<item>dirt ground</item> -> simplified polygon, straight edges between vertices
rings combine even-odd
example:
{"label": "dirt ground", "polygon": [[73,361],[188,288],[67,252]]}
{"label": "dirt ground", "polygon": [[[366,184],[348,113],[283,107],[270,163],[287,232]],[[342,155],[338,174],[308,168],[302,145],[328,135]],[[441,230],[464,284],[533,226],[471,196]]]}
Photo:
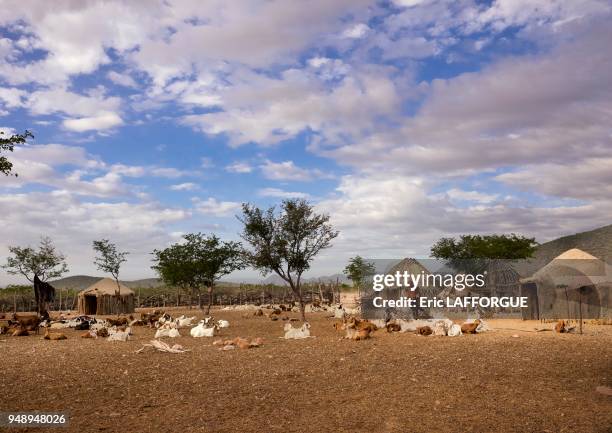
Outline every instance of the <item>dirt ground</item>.
{"label": "dirt ground", "polygon": [[[265,337],[264,347],[247,350],[219,351],[210,338],[193,339],[185,328],[180,338],[170,340],[192,350],[187,353],[134,352],[154,337],[152,328],[134,327],[135,336],[128,342],[111,342],[78,338],[80,331],[66,330],[68,341],[45,341],[42,336],[16,337],[0,336],[0,411],[67,411],[71,417],[68,428],[47,431],[94,432],[371,432],[612,432],[612,397],[595,392],[598,386],[612,386],[612,326],[586,326],[584,336],[533,331],[534,327],[554,325],[510,320],[489,321],[495,330],[488,333],[451,338],[377,332],[370,341],[340,341],[341,334],[332,328],[333,320],[320,313],[309,315],[314,338],[287,341],[280,338],[284,322],[272,322],[264,317],[243,318],[244,311],[214,311],[215,318],[230,320],[231,327],[221,330],[221,337]],[[46,431],[41,428],[4,429],[8,431]],[[172,315],[189,314],[196,310],[172,311]]]}

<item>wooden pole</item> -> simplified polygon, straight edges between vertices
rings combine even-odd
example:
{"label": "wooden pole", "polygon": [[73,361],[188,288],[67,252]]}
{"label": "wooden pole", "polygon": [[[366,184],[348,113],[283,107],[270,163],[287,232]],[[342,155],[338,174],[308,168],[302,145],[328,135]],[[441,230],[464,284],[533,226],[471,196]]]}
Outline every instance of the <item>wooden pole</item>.
{"label": "wooden pole", "polygon": [[582,306],[582,287],[581,287],[578,289],[579,293],[579,317],[580,323],[579,328],[581,336],[583,333]]}

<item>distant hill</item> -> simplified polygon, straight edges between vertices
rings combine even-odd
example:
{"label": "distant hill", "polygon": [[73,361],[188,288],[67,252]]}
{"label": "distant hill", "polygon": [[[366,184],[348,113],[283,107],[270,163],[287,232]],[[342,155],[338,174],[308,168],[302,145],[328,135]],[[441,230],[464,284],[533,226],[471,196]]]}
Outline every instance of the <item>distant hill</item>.
{"label": "distant hill", "polygon": [[[76,276],[71,276],[51,281],[49,283],[57,289],[63,289],[84,290],[102,278],[102,277],[89,276],[85,275],[78,275]],[[147,279],[143,279],[131,281],[126,281],[120,280],[122,284],[130,288],[143,287],[141,288],[158,287],[164,284],[158,278],[149,278]]]}
{"label": "distant hill", "polygon": [[[304,283],[311,283],[322,282],[327,284],[331,283],[335,283],[337,281],[341,284],[349,284],[350,282],[344,274],[333,274],[333,275],[317,277],[306,278],[301,281]],[[282,286],[288,284],[281,278],[277,274],[272,274],[260,282],[262,284],[272,284]]]}

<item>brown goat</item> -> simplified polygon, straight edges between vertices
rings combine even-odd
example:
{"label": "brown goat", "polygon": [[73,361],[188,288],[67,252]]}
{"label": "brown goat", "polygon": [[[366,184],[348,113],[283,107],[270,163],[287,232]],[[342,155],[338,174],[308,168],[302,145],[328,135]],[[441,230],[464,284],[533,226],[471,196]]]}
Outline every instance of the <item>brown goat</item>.
{"label": "brown goat", "polygon": [[19,323],[19,325],[29,331],[36,331],[38,334],[38,328],[40,324],[41,320],[37,315],[21,315],[13,314],[13,320]]}
{"label": "brown goat", "polygon": [[555,325],[555,327],[554,328],[557,333],[566,333],[567,331],[566,322],[563,320],[559,320]]}
{"label": "brown goat", "polygon": [[427,336],[432,334],[433,332],[433,330],[428,326],[424,326],[420,327],[417,327],[416,329],[416,333],[419,335]]}
{"label": "brown goat", "polygon": [[476,330],[480,324],[480,320],[476,319],[473,323],[465,323],[461,325],[461,329],[462,333],[467,334],[477,334]]}
{"label": "brown goat", "polygon": [[46,340],[63,340],[67,339],[66,335],[62,333],[52,332],[54,333],[49,332],[49,328],[46,328],[45,333],[43,338]]}
{"label": "brown goat", "polygon": [[11,335],[15,337],[22,336],[28,336],[29,334],[28,330],[25,327],[19,326],[15,328],[14,329]]}
{"label": "brown goat", "polygon": [[105,320],[112,326],[120,326],[127,325],[128,323],[128,319],[124,317],[119,317],[121,318],[114,319],[110,318]]}
{"label": "brown goat", "polygon": [[399,324],[395,323],[388,323],[386,326],[387,332],[391,333],[394,332],[399,332],[401,331],[401,327]]}

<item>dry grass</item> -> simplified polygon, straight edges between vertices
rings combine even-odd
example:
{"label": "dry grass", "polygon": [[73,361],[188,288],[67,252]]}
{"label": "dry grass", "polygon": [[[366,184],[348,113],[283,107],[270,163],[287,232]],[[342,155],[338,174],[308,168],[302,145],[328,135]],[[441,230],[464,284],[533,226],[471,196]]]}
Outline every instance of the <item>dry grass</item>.
{"label": "dry grass", "polygon": [[191,351],[180,355],[157,352],[134,353],[152,338],[154,330],[136,327],[134,339],[126,343],[78,338],[79,332],[66,329],[67,341],[44,341],[41,336],[15,338],[0,336],[1,373],[0,387],[3,391],[0,411],[68,411],[72,417],[68,432],[324,432],[612,432],[612,398],[595,392],[597,385],[612,386],[612,326],[585,326],[585,335],[525,332],[542,325],[538,322],[490,321],[495,328],[509,328],[485,334],[448,338],[376,332],[369,341],[343,341],[324,314],[310,314],[313,339],[282,341],[284,322],[258,317],[242,318],[242,312],[215,311],[215,317],[230,320],[231,327],[221,331],[221,337],[265,337],[264,347],[247,350],[219,351],[210,338],[194,339],[188,336],[188,329],[181,330],[182,337],[166,341],[180,344]]}

